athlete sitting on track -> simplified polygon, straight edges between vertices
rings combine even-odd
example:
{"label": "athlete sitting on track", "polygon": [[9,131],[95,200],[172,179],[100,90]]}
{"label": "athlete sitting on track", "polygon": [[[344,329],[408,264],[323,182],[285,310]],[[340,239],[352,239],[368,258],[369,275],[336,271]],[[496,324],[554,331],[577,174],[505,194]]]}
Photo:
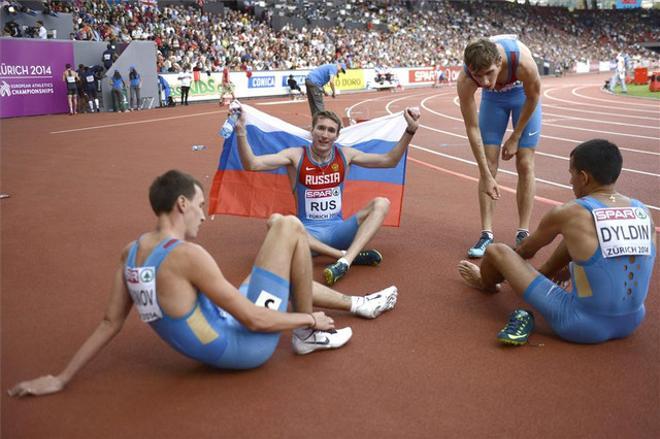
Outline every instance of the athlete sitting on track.
{"label": "athlete sitting on track", "polygon": [[[375,198],[353,216],[344,221],[342,214],[343,183],[351,164],[374,168],[389,168],[397,165],[418,127],[419,112],[408,107],[403,113],[408,125],[397,144],[386,154],[369,154],[350,147],[340,147],[335,144],[341,128],[341,122],[337,115],[330,111],[320,111],[313,117],[311,134],[313,143],[308,147],[291,147],[274,154],[256,156],[247,141],[245,127],[245,116],[243,112],[236,126],[237,144],[243,167],[247,170],[258,171],[268,171],[286,167],[296,199],[297,213],[309,233],[310,247],[316,253],[338,258],[337,262],[327,267],[323,272],[326,281],[330,286],[345,275],[351,265],[379,265],[383,256],[376,250],[362,250],[381,226],[389,209],[390,201],[383,197]],[[316,210],[311,206],[306,205],[306,190],[332,189],[332,194],[317,203]]]}
{"label": "athlete sitting on track", "polygon": [[[468,285],[485,291],[496,292],[501,281],[508,281],[513,290],[539,311],[557,334],[565,340],[581,343],[598,343],[630,335],[641,323],[645,314],[644,302],[647,296],[656,253],[656,236],[652,219],[647,208],[640,202],[615,192],[615,184],[622,167],[622,158],[617,146],[605,140],[595,139],[580,144],[571,152],[569,172],[571,185],[577,199],[554,208],[543,217],[538,228],[515,250],[503,244],[493,244],[488,247],[480,268],[467,261],[461,261],[458,268],[460,274]],[[526,310],[517,310],[511,317],[509,324],[497,335],[500,341],[511,344],[525,344],[533,327],[533,315]],[[548,260],[536,271],[526,260],[531,258],[542,248],[552,242],[557,235],[561,235],[563,240]],[[552,281],[562,284],[570,278],[573,288],[571,292],[567,291]]]}
{"label": "athlete sitting on track", "polygon": [[[344,295],[317,284],[313,288],[311,259],[306,233],[300,221],[292,216],[275,215],[270,220],[270,227],[248,279],[238,290],[227,281],[211,255],[200,246],[187,241],[196,237],[200,225],[205,220],[203,191],[200,183],[192,177],[178,171],[169,171],[152,182],[149,195],[152,207],[158,218],[156,228],[125,247],[115,274],[109,305],[102,321],[58,376],[49,375],[17,384],[8,393],[13,396],[42,395],[60,391],[121,329],[134,303],[142,320],[148,323],[165,342],[185,356],[215,367],[233,369],[245,369],[258,367],[270,358],[278,343],[280,331],[293,329],[293,350],[298,354],[306,354],[321,349],[340,348],[353,336],[350,328],[334,330],[334,320],[322,312],[312,312],[313,301],[326,306],[343,307]],[[352,310],[357,314],[372,318],[395,306],[397,294],[396,288],[391,287],[382,292],[353,301]],[[287,313],[287,304],[291,297],[295,312]]]}

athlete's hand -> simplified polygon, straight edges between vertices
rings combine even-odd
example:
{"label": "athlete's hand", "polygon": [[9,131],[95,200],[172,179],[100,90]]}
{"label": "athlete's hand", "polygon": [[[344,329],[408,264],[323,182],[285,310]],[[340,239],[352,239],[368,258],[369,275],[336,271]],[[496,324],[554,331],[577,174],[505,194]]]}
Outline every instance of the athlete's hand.
{"label": "athlete's hand", "polygon": [[233,100],[230,104],[228,109],[230,114],[235,111],[239,112],[239,117],[236,123],[235,127],[238,128],[244,128],[245,126],[245,121],[246,117],[241,104],[238,100]]}
{"label": "athlete's hand", "polygon": [[312,314],[314,319],[316,323],[313,328],[314,329],[322,330],[324,331],[336,328],[335,327],[334,320],[328,316],[323,312],[313,312]]}
{"label": "athlete's hand", "polygon": [[39,396],[55,393],[61,391],[64,387],[64,382],[59,377],[55,377],[51,375],[46,375],[33,380],[20,382],[7,392],[10,396],[21,397],[30,395]]}
{"label": "athlete's hand", "polygon": [[480,177],[479,182],[479,191],[484,193],[494,200],[498,200],[500,197],[500,193],[499,188],[495,179],[490,175],[486,177]]}
{"label": "athlete's hand", "polygon": [[418,120],[422,117],[418,107],[407,107],[404,111],[403,115],[408,125],[407,129],[411,131],[416,131],[419,125]]}
{"label": "athlete's hand", "polygon": [[506,141],[502,149],[502,159],[506,161],[511,159],[512,157],[516,155],[519,147],[519,142],[520,138],[512,134]]}
{"label": "athlete's hand", "polygon": [[570,287],[571,279],[570,271],[568,267],[569,266],[565,266],[554,275],[551,280],[564,289],[568,289]]}

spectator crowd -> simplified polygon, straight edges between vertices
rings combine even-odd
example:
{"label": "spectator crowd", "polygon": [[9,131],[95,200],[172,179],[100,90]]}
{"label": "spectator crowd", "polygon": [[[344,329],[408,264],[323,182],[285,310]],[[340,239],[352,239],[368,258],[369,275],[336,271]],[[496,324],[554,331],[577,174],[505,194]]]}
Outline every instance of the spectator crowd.
{"label": "spectator crowd", "polygon": [[[612,60],[618,52],[625,51],[633,60],[646,59],[657,61],[659,56],[639,44],[648,41],[658,41],[660,34],[658,10],[589,10],[571,11],[567,8],[531,6],[505,2],[475,1],[468,2],[443,0],[418,2],[417,7],[404,0],[376,1],[348,0],[349,8],[335,10],[322,1],[319,7],[309,7],[309,2],[295,1],[285,9],[272,8],[256,15],[254,5],[243,11],[226,9],[223,14],[205,13],[202,7],[188,3],[157,7],[152,1],[109,2],[104,0],[51,0],[48,4],[53,12],[72,12],[74,22],[72,39],[106,41],[116,44],[127,43],[133,40],[153,40],[157,46],[157,63],[159,72],[181,73],[187,65],[206,72],[221,72],[226,64],[231,70],[265,70],[305,68],[319,65],[341,58],[352,67],[372,68],[378,65],[401,67],[440,65],[461,65],[464,45],[473,38],[501,34],[517,34],[538,59],[571,67],[580,60]],[[277,31],[271,25],[272,15],[284,13],[307,21],[325,20],[336,24],[330,28],[311,27],[300,30],[285,26]]]}

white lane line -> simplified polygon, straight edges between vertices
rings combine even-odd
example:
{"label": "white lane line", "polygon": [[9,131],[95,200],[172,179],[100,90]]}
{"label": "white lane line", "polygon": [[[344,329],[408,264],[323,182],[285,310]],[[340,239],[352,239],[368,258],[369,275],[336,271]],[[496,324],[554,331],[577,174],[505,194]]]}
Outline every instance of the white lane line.
{"label": "white lane line", "polygon": [[[443,157],[452,160],[478,167],[476,162],[440,152],[417,145],[410,144],[410,147],[435,155]],[[552,181],[543,179],[536,177],[535,180],[539,182],[544,183],[548,185],[557,187],[565,189],[571,189],[571,186],[570,186]],[[500,168],[497,173],[502,173],[518,177],[518,175],[516,172]]]}
{"label": "white lane line", "polygon": [[[626,100],[623,101],[619,99],[614,98],[610,99],[605,99],[586,96],[577,92],[584,89],[589,87],[587,86],[582,86],[580,87],[576,87],[571,90],[571,94],[575,96],[580,98],[589,100],[602,102],[606,102],[614,106],[615,105],[619,107],[622,105],[631,105],[640,107],[651,108],[658,110],[660,110],[660,101],[656,104],[633,102]],[[626,108],[623,110],[628,111],[628,109]]]}
{"label": "white lane line", "polygon": [[583,131],[596,133],[603,134],[607,134],[625,137],[642,138],[642,139],[655,140],[657,145],[660,140],[660,137],[654,136],[648,136],[611,131],[608,131],[600,129],[594,129],[584,128],[567,125],[556,124],[550,123],[543,123],[543,125],[562,128],[573,130]]}
{"label": "white lane line", "polygon": [[[429,108],[426,104],[427,100],[434,98],[434,96],[430,96],[422,101],[421,106],[426,110],[435,115],[463,123],[463,119],[450,116],[446,114],[435,111]],[[572,139],[541,134],[541,138],[556,140],[577,144],[581,143],[585,140]],[[623,147],[619,147],[620,150],[625,151],[656,156],[660,156],[660,152],[649,151]],[[467,136],[462,136],[452,133],[442,132],[444,133],[467,139]],[[434,130],[433,128],[426,126],[423,127]],[[543,125],[551,125],[544,122]],[[507,133],[513,130],[507,129]],[[657,140],[659,138],[653,138]]]}
{"label": "white lane line", "polygon": [[290,104],[305,103],[308,101],[300,99],[293,100],[289,99],[290,100],[276,101],[260,103],[256,103],[256,105],[261,106],[281,105]]}
{"label": "white lane line", "polygon": [[[656,156],[660,156],[660,152],[649,151],[636,149],[632,148],[623,147],[619,146],[619,149],[622,151],[632,152],[636,153],[649,155]],[[582,140],[570,139],[566,138],[547,135],[541,135],[541,137],[549,139],[562,141],[579,144],[589,139]]]}
{"label": "white lane line", "polygon": [[[350,114],[353,109],[354,108],[360,105],[368,102],[372,102],[387,99],[392,97],[390,96],[381,96],[377,97],[360,101],[346,109],[346,113],[347,117],[350,117]],[[415,93],[409,95],[394,99],[397,101],[404,98],[422,96],[428,93]],[[449,95],[449,93],[439,93],[433,96],[444,96]]]}
{"label": "white lane line", "polygon": [[[430,149],[417,145],[412,144],[408,145],[414,149],[423,151],[428,153],[464,163],[477,167],[477,163],[473,161],[464,159],[446,154]],[[566,185],[543,179],[535,178],[536,181],[564,189],[572,190],[571,186]],[[514,176],[519,175],[515,172],[503,169],[499,169],[498,172],[503,173]],[[645,203],[644,204],[648,207],[653,210],[660,211],[660,207],[659,207]],[[477,180],[475,177],[469,177],[470,179]]]}
{"label": "white lane line", "polygon": [[[614,117],[618,118],[620,120],[634,119],[643,120],[647,120],[651,121],[658,122],[659,117],[654,117],[634,116],[626,114],[614,114],[611,112],[602,112],[594,110],[590,110],[570,108],[557,105],[550,104],[542,101],[543,108],[553,108],[559,110],[563,110],[571,112],[588,113],[591,115],[602,115]],[[563,115],[561,117],[567,117],[569,116]],[[612,122],[607,121],[608,124]]]}
{"label": "white lane line", "polygon": [[84,131],[117,127],[150,123],[188,118],[209,115],[214,115],[224,113],[222,110],[215,110],[215,111],[195,113],[186,115],[175,116],[149,119],[137,121],[124,122],[112,124],[98,125],[89,127],[65,130],[50,132],[50,134],[58,134]]}
{"label": "white lane line", "polygon": [[[611,109],[615,103],[609,102],[612,104],[608,106],[607,105],[595,104],[574,101],[570,100],[562,99],[550,96],[549,92],[558,89],[551,89],[544,91],[543,96],[554,101],[567,103],[573,105],[593,107],[607,109]],[[649,113],[649,110],[645,109],[633,108],[622,108],[621,110],[626,112],[630,112]],[[620,107],[620,103],[617,102],[615,106]]]}
{"label": "white lane line", "polygon": [[[563,114],[559,114],[551,113],[544,111],[543,114],[544,121],[546,116],[552,116],[559,117],[567,121],[570,120],[574,120],[590,122],[605,124],[610,125],[618,125],[630,127],[645,128],[654,129],[660,131],[660,124],[654,126],[642,125],[638,125],[625,122],[620,122],[608,121],[600,119],[596,119],[582,118],[574,116],[570,116]],[[545,107],[545,105],[542,106]]]}
{"label": "white lane line", "polygon": [[[438,171],[474,182],[478,182],[477,178],[458,172],[452,171],[426,162],[412,157],[408,156],[407,160],[430,168]],[[540,202],[554,206],[565,204],[559,201],[536,195],[535,194],[534,199]],[[516,190],[507,186],[501,185],[497,186],[504,191],[515,194]],[[656,226],[655,229],[656,233],[660,233],[660,226]],[[655,207],[646,205],[651,209]]]}
{"label": "white lane line", "polygon": [[[633,169],[622,167],[622,171],[655,177],[660,177],[660,174],[644,171]],[[535,155],[539,155],[541,156],[548,157],[565,161],[569,161],[570,159],[569,157],[561,156],[553,154],[541,152],[536,150]]]}
{"label": "white lane line", "polygon": [[[475,182],[479,182],[479,179],[469,175],[454,171],[434,165],[418,159],[408,156],[408,161],[411,161],[445,173]],[[565,204],[562,202],[543,197],[535,195],[534,198],[538,201],[555,206]],[[502,190],[515,194],[516,190],[507,186],[501,185],[497,186]]]}

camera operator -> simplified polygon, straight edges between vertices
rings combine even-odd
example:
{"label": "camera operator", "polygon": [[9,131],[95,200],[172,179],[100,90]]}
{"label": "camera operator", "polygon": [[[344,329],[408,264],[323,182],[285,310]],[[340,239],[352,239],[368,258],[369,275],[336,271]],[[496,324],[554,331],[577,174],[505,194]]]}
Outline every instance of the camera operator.
{"label": "camera operator", "polygon": [[17,23],[13,21],[10,21],[5,24],[3,31],[3,35],[13,37],[21,37],[22,35],[21,29]]}
{"label": "camera operator", "polygon": [[23,26],[22,27],[22,33],[24,38],[36,38],[38,37],[38,33],[39,31],[37,27],[33,27],[25,25]]}

